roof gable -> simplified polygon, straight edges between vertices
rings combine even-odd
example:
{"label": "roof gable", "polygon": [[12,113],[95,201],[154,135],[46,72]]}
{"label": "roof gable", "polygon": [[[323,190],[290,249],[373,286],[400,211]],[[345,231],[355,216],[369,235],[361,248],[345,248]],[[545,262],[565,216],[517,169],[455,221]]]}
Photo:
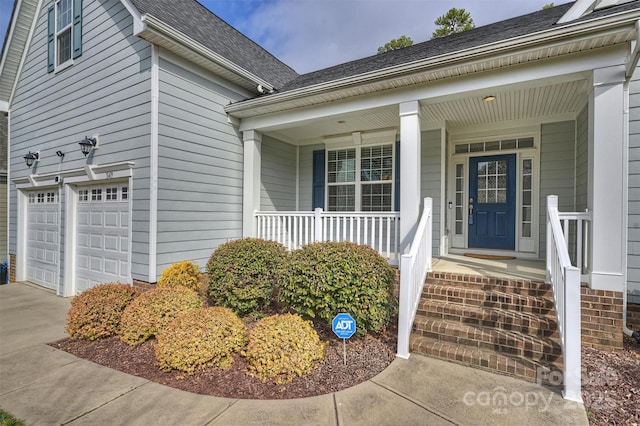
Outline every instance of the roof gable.
{"label": "roof gable", "polygon": [[280,61],[264,49],[211,12],[195,0],[130,0],[142,15],[150,15],[240,67],[277,87],[281,87],[287,82],[298,76],[296,72],[288,66]]}

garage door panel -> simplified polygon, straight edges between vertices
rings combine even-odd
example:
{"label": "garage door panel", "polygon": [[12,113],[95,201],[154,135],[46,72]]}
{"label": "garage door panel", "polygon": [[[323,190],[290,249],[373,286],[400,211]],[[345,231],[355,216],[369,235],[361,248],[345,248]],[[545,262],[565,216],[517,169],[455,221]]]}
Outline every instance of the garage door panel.
{"label": "garage door panel", "polygon": [[98,186],[87,189],[87,195],[83,198],[81,190],[79,201],[77,205],[77,253],[82,252],[84,258],[81,262],[79,255],[76,267],[76,283],[78,292],[100,283],[117,281],[128,282],[130,273],[129,258],[128,218],[129,204],[128,195],[123,199],[121,188],[127,185],[115,185],[111,184],[103,187]]}
{"label": "garage door panel", "polygon": [[59,224],[59,208],[58,195],[57,190],[40,190],[27,193],[28,200],[27,209],[27,234],[26,238],[27,250],[27,280],[51,289],[57,290],[59,273],[59,237],[60,233]]}

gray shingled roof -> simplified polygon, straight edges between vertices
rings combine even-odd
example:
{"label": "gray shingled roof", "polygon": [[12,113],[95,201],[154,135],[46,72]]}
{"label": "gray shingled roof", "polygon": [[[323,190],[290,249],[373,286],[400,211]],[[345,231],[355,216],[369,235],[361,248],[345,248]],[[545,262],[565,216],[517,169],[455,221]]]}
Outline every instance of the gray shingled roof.
{"label": "gray shingled roof", "polygon": [[[280,88],[277,92],[284,92],[363,74],[412,62],[464,50],[535,33],[553,28],[557,22],[569,9],[574,3],[569,3],[480,27],[461,33],[420,43],[401,49],[353,61],[302,75]],[[591,19],[639,7],[640,0],[632,2],[594,12],[580,19]]]}
{"label": "gray shingled roof", "polygon": [[211,12],[195,0],[131,0],[141,14],[149,14],[167,24],[244,69],[261,78],[278,88],[299,75],[294,70],[280,61],[264,49]]}

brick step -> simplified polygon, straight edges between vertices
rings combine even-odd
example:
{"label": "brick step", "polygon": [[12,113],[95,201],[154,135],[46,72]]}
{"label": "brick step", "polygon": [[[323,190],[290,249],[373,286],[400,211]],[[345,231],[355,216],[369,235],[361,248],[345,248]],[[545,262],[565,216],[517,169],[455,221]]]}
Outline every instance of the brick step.
{"label": "brick step", "polygon": [[456,321],[448,321],[438,320],[421,317],[416,317],[413,328],[413,333],[422,336],[442,341],[485,350],[491,350],[506,355],[512,355],[530,359],[534,361],[545,361],[551,364],[562,358],[562,350],[558,342],[551,339],[527,335],[516,331],[501,330],[489,327],[469,325]]}
{"label": "brick step", "polygon": [[523,312],[545,316],[554,310],[554,303],[551,298],[521,294],[508,291],[501,291],[505,287],[494,287],[483,289],[464,287],[459,287],[440,284],[426,283],[423,288],[422,300],[432,300],[464,305],[475,306],[491,309],[500,309],[512,311]]}
{"label": "brick step", "polygon": [[507,354],[503,354],[475,347],[466,346],[418,335],[413,332],[410,342],[410,351],[437,358],[502,374],[514,376],[532,382],[538,382],[545,385],[558,383],[551,383],[545,378],[555,376],[553,375],[541,373],[541,371],[559,373],[563,372],[561,356],[559,362],[553,363],[542,361],[535,361]]}
{"label": "brick step", "polygon": [[430,284],[445,285],[450,287],[465,288],[469,288],[481,290],[493,290],[505,293],[514,293],[528,296],[553,298],[552,289],[550,285],[540,281],[509,279],[493,277],[487,277],[472,275],[457,274],[440,272],[430,272],[427,276],[425,283]]}
{"label": "brick step", "polygon": [[471,305],[465,305],[423,298],[419,303],[417,317],[440,320],[455,321],[474,326],[481,326],[510,331],[516,331],[537,337],[558,338],[557,320],[554,314],[550,313],[544,316],[510,310],[487,308]]}

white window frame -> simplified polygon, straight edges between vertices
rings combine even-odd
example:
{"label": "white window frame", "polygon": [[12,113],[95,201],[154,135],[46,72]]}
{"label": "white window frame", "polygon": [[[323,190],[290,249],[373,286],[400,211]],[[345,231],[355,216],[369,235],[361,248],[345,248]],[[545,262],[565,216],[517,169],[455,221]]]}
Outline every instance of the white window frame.
{"label": "white window frame", "polygon": [[[381,142],[363,145],[337,146],[326,149],[325,171],[325,185],[326,189],[325,194],[325,204],[327,211],[332,211],[329,206],[329,188],[332,186],[340,186],[355,185],[354,195],[355,199],[354,206],[354,211],[358,212],[362,212],[362,189],[364,185],[387,184],[391,184],[391,201],[389,210],[381,210],[384,212],[390,212],[395,211],[395,179],[397,171],[396,168],[396,145],[394,141]],[[362,180],[362,170],[361,166],[362,152],[362,148],[368,148],[385,147],[387,146],[391,147],[392,153],[392,174],[390,180],[368,181]],[[352,182],[329,182],[329,152],[342,151],[345,150],[355,150],[355,180]],[[376,213],[382,211],[372,211]]]}
{"label": "white window frame", "polygon": [[[54,6],[54,11],[55,20],[54,18],[55,31],[54,58],[55,72],[59,71],[73,65],[73,38],[74,40],[73,30],[74,0],[56,0]],[[63,62],[60,62],[60,38],[68,31],[69,35],[69,47],[68,52],[69,58]],[[69,2],[69,6],[68,13],[70,14],[69,23],[60,29],[59,26],[60,12],[58,7],[65,2]]]}

